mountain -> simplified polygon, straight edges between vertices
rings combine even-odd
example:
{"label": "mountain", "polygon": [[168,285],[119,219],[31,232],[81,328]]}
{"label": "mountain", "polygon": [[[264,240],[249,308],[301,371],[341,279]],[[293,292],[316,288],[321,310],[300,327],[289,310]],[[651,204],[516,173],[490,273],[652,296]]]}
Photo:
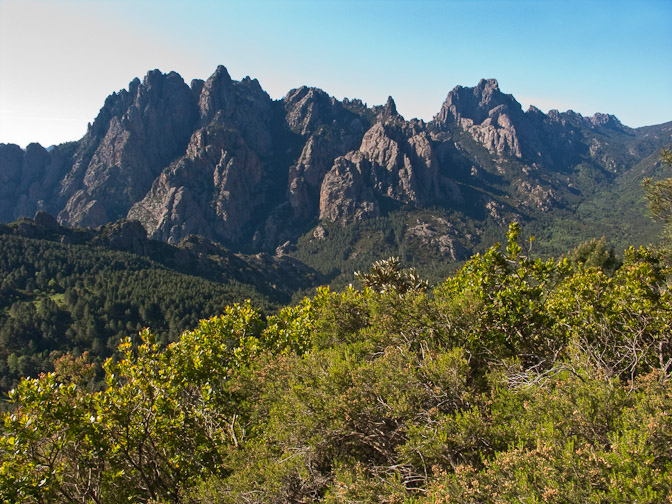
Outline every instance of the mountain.
{"label": "mountain", "polygon": [[549,252],[562,251],[587,238],[606,234],[617,244],[650,241],[658,231],[647,219],[637,192],[640,178],[657,170],[657,152],[672,141],[672,122],[633,130],[608,113],[585,117],[571,111],[545,113],[532,106],[525,112],[512,95],[503,93],[495,79],[482,80],[474,87],[455,87],[431,122],[403,119],[390,96],[385,105],[369,107],[358,99],[338,101],[320,89],[305,87],[291,90],[281,100],[272,100],[255,79],[233,80],[221,65],[207,81],[195,80],[188,86],[178,74],[150,71],[142,81],[134,79],[126,90],[110,95],[83,139],[46,150],[36,143],[23,150],[17,146],[0,144],[0,221],[9,222],[42,210],[56,216],[61,226],[96,227],[124,218],[141,222],[150,238],[174,244],[193,234],[237,251],[292,255],[328,274],[338,264],[368,264],[375,254],[401,251],[410,262],[422,262],[422,257],[457,262],[502,236],[505,224],[516,219],[530,231],[546,236]]}
{"label": "mountain", "polygon": [[[658,153],[672,142],[672,123],[632,129],[610,116],[525,110],[492,79],[451,90],[433,121],[404,120],[392,99],[372,108],[358,100],[336,100],[320,89],[301,87],[273,101],[255,80],[233,81],[222,66],[209,79],[186,84],[178,74],[154,71],[108,99],[83,139],[53,147],[0,145],[0,220],[16,222],[0,226],[0,393],[15,387],[1,403],[0,490],[4,502],[352,502],[473,502],[550,501],[669,502],[671,492],[671,298],[665,270],[652,249],[626,255],[621,266],[602,239],[578,248],[569,262],[533,260],[520,236],[537,235],[533,256],[566,252],[589,237],[605,235],[615,246],[647,242],[659,232],[645,213],[640,180],[665,175]],[[352,272],[390,254],[402,260],[380,261],[359,279],[366,288],[321,289],[297,304],[271,311],[320,284],[342,285],[353,280]],[[447,279],[444,271],[504,236],[508,226],[507,248],[493,247]],[[430,293],[422,277],[444,278]],[[398,266],[418,265],[419,275]]]}

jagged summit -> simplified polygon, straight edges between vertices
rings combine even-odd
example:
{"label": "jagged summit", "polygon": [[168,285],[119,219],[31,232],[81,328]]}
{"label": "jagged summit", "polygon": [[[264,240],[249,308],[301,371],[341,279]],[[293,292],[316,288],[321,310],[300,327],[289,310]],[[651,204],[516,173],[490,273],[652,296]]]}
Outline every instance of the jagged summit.
{"label": "jagged summit", "polygon": [[590,122],[596,127],[607,127],[615,129],[622,129],[623,126],[619,119],[615,116],[610,114],[596,113],[590,118]]}
{"label": "jagged summit", "polygon": [[383,113],[386,117],[390,117],[397,116],[398,114],[396,107],[396,105],[392,97],[390,96],[389,95],[386,103],[383,109]]}
{"label": "jagged summit", "polygon": [[489,115],[492,110],[501,106],[505,106],[509,112],[522,112],[520,104],[511,95],[501,93],[497,79],[483,79],[474,87],[457,86],[448,93],[439,113],[435,118],[435,122],[442,124],[458,122],[462,119],[469,119],[478,124],[482,123]]}
{"label": "jagged summit", "polygon": [[[449,92],[433,122],[405,121],[391,96],[384,105],[368,107],[359,99],[339,101],[322,90],[304,86],[289,91],[281,100],[272,100],[256,79],[233,80],[224,66],[219,66],[207,80],[194,79],[188,86],[177,73],[152,70],[142,79],[134,79],[126,89],[109,96],[83,139],[47,150],[33,143],[24,151],[13,145],[0,145],[0,221],[10,221],[43,210],[58,216],[58,223],[73,226],[98,226],[124,217],[139,220],[151,237],[174,243],[194,233],[235,248],[271,251],[309,231],[316,222],[348,224],[384,215],[395,208],[444,208],[503,221],[505,216],[534,215],[564,204],[569,186],[579,187],[572,174],[576,165],[611,173],[621,173],[670,140],[668,130],[657,132],[640,146],[636,130],[625,128],[614,116],[599,113],[588,119],[571,112],[544,112],[532,106],[525,113],[513,96],[502,92],[496,79],[483,79],[474,87],[457,86]],[[427,239],[431,225],[424,223],[417,232]],[[616,160],[611,144],[625,141]],[[451,250],[467,250],[454,244],[456,237],[450,234]]]}

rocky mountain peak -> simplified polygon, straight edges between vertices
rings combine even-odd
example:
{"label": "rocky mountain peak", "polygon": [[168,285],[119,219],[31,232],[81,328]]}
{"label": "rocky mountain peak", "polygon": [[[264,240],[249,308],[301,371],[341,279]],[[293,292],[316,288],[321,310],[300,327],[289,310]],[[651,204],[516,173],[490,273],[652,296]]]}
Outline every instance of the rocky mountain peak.
{"label": "rocky mountain peak", "polygon": [[128,216],[143,222],[152,237],[174,243],[189,234],[201,234],[221,241],[230,242],[240,240],[256,208],[265,202],[268,179],[264,160],[271,156],[273,140],[271,124],[273,117],[272,101],[256,80],[247,77],[238,82],[232,80],[225,67],[220,66],[206,82],[192,84],[192,91],[200,90],[198,105],[200,120],[180,158],[158,176],[144,196],[129,209]]}
{"label": "rocky mountain peak", "polygon": [[172,79],[178,77],[181,81],[181,77],[175,72],[171,72],[168,74],[163,74],[159,69],[155,69],[147,72],[143,80],[143,85],[145,89],[150,89],[154,87],[160,87],[166,79]]}
{"label": "rocky mountain peak", "polygon": [[272,142],[269,130],[272,115],[271,106],[272,101],[268,94],[263,90],[256,79],[246,78],[240,81],[233,81],[225,67],[220,65],[211,77],[203,84],[198,100],[201,127],[222,127],[228,129],[235,129],[249,146],[260,154],[265,155],[270,151]]}
{"label": "rocky mountain peak", "polygon": [[398,114],[395,102],[391,96],[388,96],[387,102],[383,108],[383,116],[387,118],[397,116]]}
{"label": "rocky mountain peak", "polygon": [[476,87],[470,88],[457,86],[449,93],[433,123],[440,128],[456,126],[469,132],[477,142],[481,143],[490,151],[499,155],[512,155],[521,159],[523,154],[517,129],[525,119],[520,105],[511,94],[505,94],[500,91],[498,82],[494,79],[481,79]]}
{"label": "rocky mountain peak", "polygon": [[609,114],[599,113],[595,113],[589,120],[592,125],[596,127],[604,127],[612,129],[623,129],[623,126],[619,119],[613,115]]}
{"label": "rocky mountain peak", "polygon": [[233,90],[233,82],[227,70],[223,65],[219,65],[213,74],[204,84],[201,90],[198,104],[202,123],[208,123],[217,111],[230,109],[231,105]]}
{"label": "rocky mountain peak", "polygon": [[67,203],[59,214],[59,222],[79,226],[97,226],[125,216],[132,204],[145,194],[160,171],[185,148],[197,119],[197,110],[191,90],[177,73],[162,74],[158,69],[148,73],[141,83],[137,78],[131,82],[128,89],[114,94],[107,99],[92,127],[81,142],[73,161],[73,168],[63,182],[60,193]]}
{"label": "rocky mountain peak", "polygon": [[225,67],[220,65],[210,78],[202,84],[195,82],[191,85],[194,91],[200,91],[198,97],[198,104],[201,120],[201,125],[205,126],[214,119],[217,114],[221,114],[219,122],[225,121],[236,125],[257,120],[266,121],[270,118],[270,96],[262,89],[257,80],[246,77],[240,81],[233,81]]}
{"label": "rocky mountain peak", "polygon": [[374,122],[387,122],[391,120],[394,121],[399,120],[404,121],[404,118],[398,113],[395,102],[391,96],[389,95],[385,105],[381,105],[373,106],[372,109],[375,118]]}
{"label": "rocky mountain peak", "polygon": [[539,117],[543,117],[545,115],[542,110],[541,110],[537,107],[531,104],[526,112],[525,110],[525,114],[529,116]]}
{"label": "rocky mountain peak", "polygon": [[301,135],[308,135],[316,131],[319,126],[323,124],[328,124],[332,122],[342,107],[343,106],[321,89],[312,87],[303,86],[299,88],[291,90],[283,99],[284,106],[286,113],[286,122],[291,130]]}
{"label": "rocky mountain peak", "polygon": [[497,79],[483,79],[473,88],[457,86],[448,94],[439,113],[434,119],[435,123],[443,124],[460,123],[462,119],[469,119],[475,124],[481,124],[489,115],[491,110],[504,104],[510,113],[522,112],[520,105],[512,95],[501,93]]}
{"label": "rocky mountain peak", "polygon": [[[83,139],[47,151],[35,143],[25,149],[0,145],[0,220],[9,221],[44,210],[58,216],[59,224],[93,227],[126,217],[141,222],[149,237],[176,243],[189,234],[198,234],[231,247],[286,252],[297,237],[320,220],[344,223],[384,215],[395,208],[468,207],[475,216],[482,212],[498,221],[508,210],[492,196],[475,197],[481,187],[487,195],[515,192],[510,201],[545,210],[570,188],[573,167],[586,162],[617,174],[622,166],[613,163],[613,144],[627,136],[629,142],[636,142],[636,130],[627,129],[613,116],[599,113],[588,119],[575,113],[551,111],[548,115],[531,106],[526,113],[512,96],[502,92],[496,79],[481,79],[475,87],[456,86],[449,94],[432,123],[402,118],[391,96],[383,105],[370,107],[358,99],[337,100],[318,88],[304,86],[291,90],[280,100],[273,102],[256,79],[233,80],[223,65],[206,80],[194,80],[188,86],[178,74],[153,70],[109,97]],[[630,156],[651,155],[666,137],[633,147]],[[141,232],[127,225],[120,239],[142,242]],[[426,239],[432,238],[422,226],[416,231]]]}
{"label": "rocky mountain peak", "polygon": [[481,79],[475,88],[474,94],[481,97],[481,103],[486,103],[490,101],[493,96],[498,96],[502,94],[499,88],[499,85],[497,80],[493,78],[487,79]]}

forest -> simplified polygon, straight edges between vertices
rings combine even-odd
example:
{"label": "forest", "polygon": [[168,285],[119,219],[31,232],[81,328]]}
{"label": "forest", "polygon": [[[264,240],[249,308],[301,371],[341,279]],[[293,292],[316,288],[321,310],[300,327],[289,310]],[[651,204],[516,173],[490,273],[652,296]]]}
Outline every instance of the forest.
{"label": "forest", "polygon": [[503,247],[495,246],[471,258],[457,273],[430,289],[427,282],[393,258],[376,262],[368,272],[359,273],[354,285],[338,293],[323,286],[299,303],[265,316],[249,302],[227,306],[223,314],[203,321],[167,346],[149,328],[122,340],[117,355],[104,363],[104,385],[97,382],[90,354],[64,355],[55,362],[55,371],[21,381],[8,395],[13,409],[5,415],[0,442],[0,493],[3,503],[94,502],[212,503],[217,502],[409,502],[666,502],[672,497],[672,296],[666,281],[669,271],[658,250],[631,248],[618,262],[601,241],[588,242],[563,259],[533,258],[517,224],[512,224]]}
{"label": "forest", "polygon": [[144,327],[152,327],[163,345],[177,339],[183,331],[195,327],[198,321],[223,312],[226,306],[242,299],[249,299],[264,313],[269,313],[290,302],[294,291],[317,285],[321,276],[297,261],[260,254],[254,256],[235,254],[224,248],[193,236],[177,246],[147,239],[144,229],[136,222],[122,221],[92,230],[60,227],[52,217],[43,214],[35,219],[22,219],[9,225],[0,225],[0,393],[5,393],[19,382],[20,378],[54,370],[54,362],[66,353],[78,356],[86,350],[96,366],[98,377],[102,377],[102,362],[115,353],[120,340],[129,335],[136,334]]}
{"label": "forest", "polygon": [[227,304],[242,298],[253,298],[261,307],[275,306],[250,286],[234,281],[223,284],[174,271],[148,258],[87,244],[69,245],[5,234],[0,239],[0,361],[0,390],[6,392],[23,376],[37,376],[39,372],[53,370],[53,362],[67,352],[76,356],[85,351],[99,363],[114,353],[121,338],[136,333],[148,324],[159,333],[164,344],[178,338],[182,331],[194,327],[200,319],[222,312]]}

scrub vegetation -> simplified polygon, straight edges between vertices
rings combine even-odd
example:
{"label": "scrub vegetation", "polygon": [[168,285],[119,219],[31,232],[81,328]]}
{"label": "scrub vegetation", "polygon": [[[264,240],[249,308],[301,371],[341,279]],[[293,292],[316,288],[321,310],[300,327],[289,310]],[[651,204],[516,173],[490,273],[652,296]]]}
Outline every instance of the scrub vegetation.
{"label": "scrub vegetation", "polygon": [[105,361],[103,383],[97,382],[88,354],[61,356],[53,372],[23,381],[9,393],[12,410],[5,415],[0,442],[0,494],[4,503],[89,502],[329,502],[665,502],[672,496],[672,297],[666,281],[669,271],[655,250],[630,248],[619,265],[598,246],[585,246],[561,260],[532,258],[516,224],[510,226],[506,245],[473,257],[454,275],[430,289],[414,270],[403,270],[396,259],[382,260],[358,276],[360,285],[337,292],[321,287],[314,295],[265,317],[250,302],[228,306],[222,315],[205,320],[165,347],[149,329],[142,330],[138,341],[125,337],[116,357]]}

